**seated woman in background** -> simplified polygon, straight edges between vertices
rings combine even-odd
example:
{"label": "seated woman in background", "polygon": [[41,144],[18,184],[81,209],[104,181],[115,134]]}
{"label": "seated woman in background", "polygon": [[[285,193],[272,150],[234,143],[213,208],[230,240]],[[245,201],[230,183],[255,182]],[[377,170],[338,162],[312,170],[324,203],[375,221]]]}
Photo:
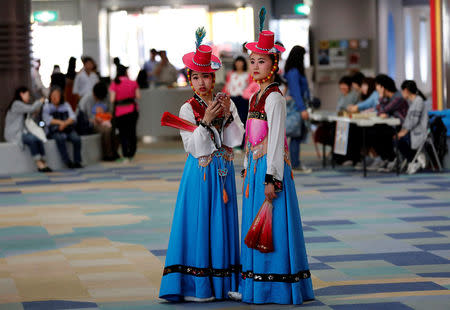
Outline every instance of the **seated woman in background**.
{"label": "seated woman in background", "polygon": [[352,90],[354,90],[358,95],[358,99],[360,99],[362,92],[362,84],[365,77],[365,75],[361,72],[357,71],[359,72],[356,72],[351,76],[352,80]]}
{"label": "seated woman in background", "polygon": [[[375,78],[366,77],[362,79],[360,90],[360,100],[357,104],[348,106],[346,110],[350,113],[357,113],[363,111],[374,111],[379,99],[379,95],[375,88]],[[344,166],[357,164],[361,160],[362,138],[362,129],[354,124],[350,124],[350,128],[348,140],[347,155],[343,157],[335,154],[335,162],[339,164],[341,161]],[[355,81],[355,77],[352,85],[354,89],[358,81]],[[355,169],[362,169],[362,165],[361,162]]]}
{"label": "seated woman in background", "polygon": [[379,101],[379,95],[375,88],[375,79],[371,77],[366,77],[363,81],[361,87],[361,101],[354,105],[350,105],[347,107],[347,111],[352,113],[356,113],[358,112],[374,110]]}
{"label": "seated woman in background", "polygon": [[[361,74],[356,74],[357,82],[353,77],[347,76],[343,76],[339,81],[339,87],[341,94],[338,99],[337,106],[337,110],[338,114],[347,111],[347,107],[355,104],[358,102],[360,94],[359,91],[361,80]],[[335,130],[334,126],[328,126],[326,132],[322,129],[315,134],[316,141],[324,144],[324,140],[328,142],[325,144],[333,145],[333,141],[335,134]],[[359,158],[359,151],[353,152],[352,150],[347,152],[353,154],[354,156],[333,154],[334,161],[338,164],[350,164],[349,158],[353,158],[352,163],[355,163]],[[353,135],[355,131],[355,126],[354,125],[350,127],[350,134],[349,139],[354,140]],[[349,144],[350,149],[353,145],[354,144]],[[352,87],[352,84],[355,84],[355,87]]]}
{"label": "seated woman in background", "polygon": [[14,143],[23,148],[24,144],[28,146],[32,156],[36,163],[39,172],[50,172],[52,171],[47,165],[45,161],[45,152],[43,142],[37,137],[30,132],[28,130],[25,125],[25,117],[28,113],[32,113],[39,110],[44,102],[44,98],[37,100],[32,104],[30,104],[30,90],[26,87],[20,87],[16,89],[14,97],[7,109],[4,138],[8,142]]}
{"label": "seated woman in background", "polygon": [[[44,105],[43,112],[43,119],[46,124],[46,128],[47,136],[51,139],[55,139],[56,144],[63,161],[68,168],[82,168],[81,161],[81,141],[80,136],[75,132],[74,125],[76,117],[69,103],[65,102],[62,91],[59,87],[52,87],[49,96],[49,102]],[[73,142],[74,160],[70,160],[66,146],[66,141]]]}
{"label": "seated woman in background", "polygon": [[[87,122],[86,127],[93,128],[95,133],[100,133],[102,146],[102,160],[109,161],[115,160],[119,157],[117,153],[118,145],[115,140],[115,134],[111,122],[111,116],[108,98],[108,88],[106,84],[101,81],[94,86],[92,93],[86,95],[82,97],[79,103],[79,107],[77,123],[77,127],[80,127],[80,111],[86,116]],[[96,109],[100,106],[100,110]],[[96,115],[98,111],[100,114]]]}
{"label": "seated woman in background", "polygon": [[358,92],[352,89],[352,78],[349,76],[345,76],[340,79],[339,84],[341,95],[338,100],[337,105],[337,112],[345,111],[348,106],[353,105],[357,103],[359,97]]}
{"label": "seated woman in background", "polygon": [[405,159],[409,164],[407,170],[408,174],[414,174],[421,168],[425,168],[426,161],[424,153],[419,154],[417,158],[417,162],[412,162],[418,148],[423,144],[427,137],[428,121],[428,115],[425,103],[426,98],[418,88],[415,82],[411,80],[406,80],[401,84],[402,97],[409,102],[409,108],[401,130],[398,134],[398,146],[401,153]]}

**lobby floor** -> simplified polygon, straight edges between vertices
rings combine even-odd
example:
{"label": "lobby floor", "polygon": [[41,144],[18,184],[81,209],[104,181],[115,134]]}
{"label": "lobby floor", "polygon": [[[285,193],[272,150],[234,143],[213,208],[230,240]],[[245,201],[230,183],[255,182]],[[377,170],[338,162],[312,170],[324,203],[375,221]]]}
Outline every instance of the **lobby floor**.
{"label": "lobby floor", "polygon": [[[38,173],[4,176],[0,176],[0,310],[33,309],[205,309],[288,309],[294,306],[267,305],[255,306],[229,301],[206,303],[167,303],[157,299],[178,186],[186,156],[180,142],[174,141],[142,146],[131,164],[103,163],[78,170],[55,172],[47,175]],[[369,173],[367,178],[350,168],[322,169],[311,145],[307,145],[302,152],[304,161],[315,169],[308,175],[295,173],[295,177],[316,299],[301,306],[310,309],[384,309],[450,309],[450,172],[395,176],[390,173]],[[235,161],[236,170],[240,171],[242,164],[242,153]],[[242,192],[237,198],[241,206]],[[241,179],[237,178],[239,192]]]}

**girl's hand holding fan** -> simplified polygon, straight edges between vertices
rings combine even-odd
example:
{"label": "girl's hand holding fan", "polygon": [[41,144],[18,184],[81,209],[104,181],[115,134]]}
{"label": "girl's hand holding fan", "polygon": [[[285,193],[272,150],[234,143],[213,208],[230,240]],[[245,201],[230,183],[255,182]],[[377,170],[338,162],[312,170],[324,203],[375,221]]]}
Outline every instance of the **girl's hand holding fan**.
{"label": "girl's hand holding fan", "polygon": [[166,126],[174,128],[192,132],[198,127],[197,125],[190,122],[172,114],[168,112],[164,112],[162,117],[161,120],[161,126]]}

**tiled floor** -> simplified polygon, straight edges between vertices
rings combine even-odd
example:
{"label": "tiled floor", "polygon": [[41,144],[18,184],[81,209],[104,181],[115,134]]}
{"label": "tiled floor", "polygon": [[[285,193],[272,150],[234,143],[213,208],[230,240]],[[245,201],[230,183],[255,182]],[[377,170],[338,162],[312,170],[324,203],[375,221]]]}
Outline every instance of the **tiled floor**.
{"label": "tiled floor", "polygon": [[[105,163],[75,171],[63,171],[45,175],[35,173],[0,177],[0,310],[31,309],[210,309],[286,309],[292,307],[275,305],[253,306],[229,301],[199,304],[188,303],[172,304],[163,302],[157,298],[178,185],[186,156],[177,141],[141,148],[135,162],[127,165]],[[350,169],[321,169],[310,145],[303,153],[306,162],[316,167],[311,175],[295,174],[295,180],[300,199],[302,217],[317,300],[302,306],[313,309],[450,309],[450,172],[438,174],[422,173],[413,176],[369,173],[368,179]],[[243,155],[237,155],[236,170],[240,170]]]}

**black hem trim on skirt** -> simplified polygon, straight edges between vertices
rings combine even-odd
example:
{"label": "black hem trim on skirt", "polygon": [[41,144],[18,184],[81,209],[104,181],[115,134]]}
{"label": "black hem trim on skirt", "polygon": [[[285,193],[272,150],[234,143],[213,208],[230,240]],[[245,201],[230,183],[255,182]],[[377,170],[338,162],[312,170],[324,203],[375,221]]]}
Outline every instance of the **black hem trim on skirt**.
{"label": "black hem trim on skirt", "polygon": [[172,265],[164,268],[163,276],[172,273],[180,273],[200,277],[206,277],[210,276],[217,277],[230,277],[233,273],[238,274],[239,272],[239,266],[235,265],[231,265],[228,269],[205,268],[201,268],[193,267],[182,265]]}
{"label": "black hem trim on skirt", "polygon": [[306,279],[311,277],[311,274],[309,270],[305,270],[299,272],[295,274],[256,274],[251,271],[241,272],[241,276],[243,280],[249,279],[253,279],[254,281],[261,282],[278,282],[295,283],[301,280]]}

